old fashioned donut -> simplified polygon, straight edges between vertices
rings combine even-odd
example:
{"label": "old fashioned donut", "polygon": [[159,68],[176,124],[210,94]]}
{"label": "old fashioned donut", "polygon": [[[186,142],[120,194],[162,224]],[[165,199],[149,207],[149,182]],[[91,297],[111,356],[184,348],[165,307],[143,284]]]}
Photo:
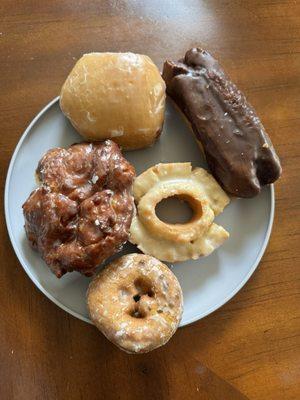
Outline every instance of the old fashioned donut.
{"label": "old fashioned donut", "polygon": [[[229,202],[229,198],[210,174],[202,168],[196,168],[192,170],[191,163],[171,163],[167,164],[159,164],[150,168],[136,178],[133,188],[135,200],[137,204],[137,215],[133,218],[130,230],[130,241],[138,246],[140,250],[161,260],[171,262],[176,262],[208,255],[225,241],[229,235],[225,229],[213,222],[215,216],[219,214]],[[193,212],[193,218],[185,224],[170,224],[162,221],[156,216],[155,208],[161,200],[175,196],[188,202]]]}
{"label": "old fashioned donut", "polygon": [[178,280],[168,267],[152,256],[141,254],[128,254],[112,262],[94,278],[88,289],[87,296],[87,304],[90,316],[94,324],[107,338],[121,349],[129,353],[145,353],[163,345],[170,339],[175,332],[181,319],[183,308],[183,301],[182,292]]}

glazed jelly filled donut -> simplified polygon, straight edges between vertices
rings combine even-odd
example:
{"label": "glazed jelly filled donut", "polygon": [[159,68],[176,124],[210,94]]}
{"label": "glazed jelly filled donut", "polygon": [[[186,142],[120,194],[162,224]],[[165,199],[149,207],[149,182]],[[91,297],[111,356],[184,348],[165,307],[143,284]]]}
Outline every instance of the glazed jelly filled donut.
{"label": "glazed jelly filled donut", "polygon": [[92,322],[110,341],[126,352],[131,353],[146,353],[165,344],[174,334],[180,322],[183,309],[183,298],[181,288],[177,279],[167,266],[152,256],[134,253],[123,256],[111,263],[94,278],[89,287],[87,294],[87,305]]}

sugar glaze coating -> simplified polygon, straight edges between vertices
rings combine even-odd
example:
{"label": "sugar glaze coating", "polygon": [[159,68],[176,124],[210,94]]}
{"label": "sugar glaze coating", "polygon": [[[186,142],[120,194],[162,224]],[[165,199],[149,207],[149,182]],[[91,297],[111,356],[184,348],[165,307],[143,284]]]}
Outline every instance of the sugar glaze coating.
{"label": "sugar glaze coating", "polygon": [[134,209],[134,205],[131,191],[132,182],[135,174],[134,169],[123,157],[118,147],[114,142],[108,140],[103,143],[82,143],[73,145],[69,149],[55,148],[48,151],[39,162],[36,173],[41,185],[31,193],[23,206],[26,234],[33,248],[38,250],[49,267],[59,277],[68,272],[76,270],[88,276],[93,274],[96,267],[113,254],[126,242]]}
{"label": "sugar glaze coating", "polygon": [[112,262],[94,278],[89,287],[87,295],[87,302],[89,313],[94,324],[106,337],[121,349],[129,353],[144,353],[164,345],[176,331],[181,319],[183,307],[183,300],[181,288],[175,276],[166,265],[153,257],[141,254],[128,254]]}

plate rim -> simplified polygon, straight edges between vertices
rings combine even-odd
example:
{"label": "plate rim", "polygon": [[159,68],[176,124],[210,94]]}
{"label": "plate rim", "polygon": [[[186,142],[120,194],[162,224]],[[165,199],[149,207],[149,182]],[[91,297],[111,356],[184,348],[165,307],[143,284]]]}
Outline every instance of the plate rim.
{"label": "plate rim", "polygon": [[[15,253],[22,267],[31,280],[40,291],[50,300],[56,305],[68,313],[82,321],[92,324],[91,320],[72,310],[63,304],[44,288],[44,287],[35,277],[28,267],[19,250],[13,235],[9,214],[8,197],[11,176],[15,161],[22,145],[25,139],[34,125],[55,103],[59,101],[60,96],[57,96],[44,106],[35,116],[31,121],[21,136],[13,152],[6,175],[4,195],[4,206],[6,225],[10,240]],[[230,300],[238,293],[251,277],[258,266],[267,247],[271,234],[274,220],[275,206],[275,195],[274,184],[269,185],[271,203],[268,224],[264,240],[255,260],[250,269],[242,281],[221,301],[206,311],[198,314],[187,320],[184,324],[180,324],[181,327],[191,324],[207,316],[220,308]]]}

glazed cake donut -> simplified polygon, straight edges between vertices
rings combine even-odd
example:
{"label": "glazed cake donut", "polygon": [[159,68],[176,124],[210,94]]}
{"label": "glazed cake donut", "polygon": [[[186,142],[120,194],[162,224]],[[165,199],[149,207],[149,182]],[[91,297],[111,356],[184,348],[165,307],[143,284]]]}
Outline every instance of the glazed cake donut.
{"label": "glazed cake donut", "polygon": [[178,280],[168,267],[153,257],[142,254],[128,254],[112,262],[93,279],[88,289],[87,296],[87,304],[91,320],[96,326],[107,338],[121,349],[129,353],[146,353],[165,344],[175,332],[181,319],[183,308],[183,296]]}
{"label": "glazed cake donut", "polygon": [[[208,255],[225,241],[229,235],[225,229],[213,222],[215,216],[219,214],[229,202],[229,198],[210,174],[202,168],[196,168],[192,170],[191,163],[171,163],[167,164],[159,164],[152,167],[137,177],[133,185],[134,196],[137,206],[137,214],[132,221],[130,231],[130,241],[138,246],[140,250],[161,260],[171,262],[176,262]],[[185,224],[170,224],[162,221],[156,216],[155,208],[161,200],[174,196],[188,202],[193,211],[193,218]]]}

